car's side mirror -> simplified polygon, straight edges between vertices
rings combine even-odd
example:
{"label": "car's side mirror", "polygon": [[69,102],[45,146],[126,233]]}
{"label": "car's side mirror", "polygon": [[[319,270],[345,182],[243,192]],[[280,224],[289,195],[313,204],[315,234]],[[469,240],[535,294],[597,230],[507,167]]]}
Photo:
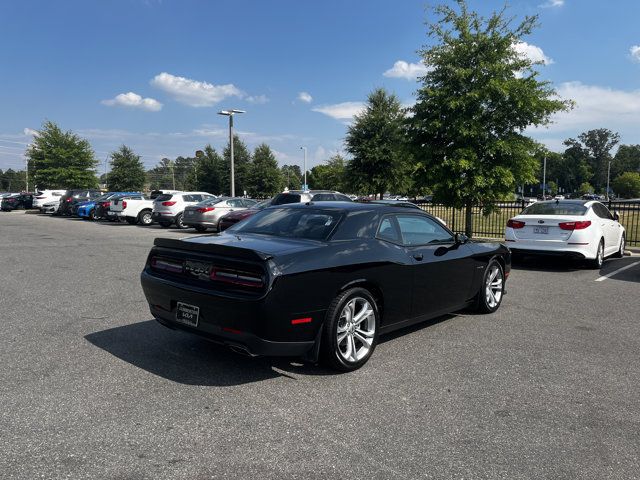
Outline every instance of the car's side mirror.
{"label": "car's side mirror", "polygon": [[616,211],[614,211],[613,214],[613,218],[615,221],[619,221],[620,217],[619,213]]}
{"label": "car's side mirror", "polygon": [[467,242],[468,241],[468,237],[464,234],[460,233],[455,233],[454,237],[455,241],[455,243],[459,244],[463,244]]}

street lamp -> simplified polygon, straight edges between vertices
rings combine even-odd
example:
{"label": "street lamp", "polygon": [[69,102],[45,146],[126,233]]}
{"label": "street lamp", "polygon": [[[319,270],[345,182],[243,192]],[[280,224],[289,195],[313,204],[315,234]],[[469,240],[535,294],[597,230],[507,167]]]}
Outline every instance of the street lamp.
{"label": "street lamp", "polygon": [[236,114],[247,113],[243,110],[233,109],[228,110],[223,110],[218,112],[219,115],[229,116],[229,131],[230,153],[230,161],[231,171],[230,175],[231,193],[231,197],[235,197],[235,183],[234,160],[233,133],[233,116]]}
{"label": "street lamp", "polygon": [[299,147],[304,151],[304,179],[303,190],[307,190],[308,189],[307,182],[307,148],[308,147],[304,146]]}
{"label": "street lamp", "polygon": [[610,175],[611,161],[608,162],[607,182],[606,196],[608,202],[611,199],[609,198],[610,192]]}

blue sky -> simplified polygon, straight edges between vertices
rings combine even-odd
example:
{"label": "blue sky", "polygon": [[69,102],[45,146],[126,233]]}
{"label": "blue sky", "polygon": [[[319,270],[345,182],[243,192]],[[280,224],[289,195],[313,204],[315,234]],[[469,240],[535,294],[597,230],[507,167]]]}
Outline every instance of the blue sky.
{"label": "blue sky", "polygon": [[[209,142],[220,151],[226,142],[227,122],[215,112],[226,107],[248,110],[235,121],[239,134],[251,148],[264,141],[276,151],[280,163],[302,163],[301,145],[308,146],[310,165],[318,164],[342,148],[347,123],[373,88],[385,87],[409,105],[418,85],[414,77],[422,70],[416,50],[427,42],[424,23],[429,15],[424,1],[404,0],[277,0],[191,1],[165,0],[59,1],[1,0],[0,11],[0,168],[19,168],[23,163],[21,153],[46,118],[89,139],[101,161],[122,143],[132,146],[149,167],[165,156],[189,155]],[[591,128],[608,127],[621,133],[623,143],[640,143],[640,3],[636,0],[511,0],[511,15],[540,14],[541,27],[521,47],[523,53],[544,60],[542,75],[553,82],[562,96],[577,101],[576,110],[559,116],[550,128],[529,132],[555,150],[561,149],[562,140]],[[471,7],[485,13],[501,8],[503,1],[471,0]]]}

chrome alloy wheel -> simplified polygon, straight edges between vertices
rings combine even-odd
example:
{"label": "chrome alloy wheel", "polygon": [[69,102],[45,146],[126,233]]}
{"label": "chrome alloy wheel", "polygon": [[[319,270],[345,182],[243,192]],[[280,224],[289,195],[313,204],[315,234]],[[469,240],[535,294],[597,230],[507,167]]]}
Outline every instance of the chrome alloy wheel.
{"label": "chrome alloy wheel", "polygon": [[496,308],[500,303],[503,293],[503,276],[502,271],[497,264],[493,264],[490,269],[486,277],[485,290],[486,304],[492,309]]}
{"label": "chrome alloy wheel", "polygon": [[338,351],[341,357],[348,362],[354,363],[364,358],[370,352],[376,332],[376,321],[374,309],[367,299],[360,297],[354,297],[343,307],[337,326],[337,341]]}

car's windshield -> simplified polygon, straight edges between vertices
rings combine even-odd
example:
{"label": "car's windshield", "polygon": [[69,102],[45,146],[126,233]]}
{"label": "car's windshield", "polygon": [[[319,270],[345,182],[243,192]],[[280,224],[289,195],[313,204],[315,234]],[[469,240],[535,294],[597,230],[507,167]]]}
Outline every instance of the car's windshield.
{"label": "car's windshield", "polygon": [[218,203],[223,202],[229,199],[229,197],[217,197],[215,198],[210,198],[201,202],[196,205],[200,206],[209,205],[213,205]]}
{"label": "car's windshield", "polygon": [[255,204],[250,207],[251,210],[262,210],[267,207],[271,205],[272,200],[270,199],[268,199]]}
{"label": "car's windshield", "polygon": [[280,208],[264,210],[228,230],[234,233],[251,233],[318,240],[325,240],[332,232],[342,217],[340,212],[331,210],[309,209]]}
{"label": "car's windshield", "polygon": [[522,211],[521,215],[575,215],[579,216],[583,215],[587,212],[587,208],[582,203],[560,202],[553,202],[545,203],[539,202],[541,203],[536,203],[526,208]]}
{"label": "car's windshield", "polygon": [[275,196],[272,200],[271,205],[281,205],[293,203],[301,203],[301,195],[299,194],[286,193],[282,193]]}

